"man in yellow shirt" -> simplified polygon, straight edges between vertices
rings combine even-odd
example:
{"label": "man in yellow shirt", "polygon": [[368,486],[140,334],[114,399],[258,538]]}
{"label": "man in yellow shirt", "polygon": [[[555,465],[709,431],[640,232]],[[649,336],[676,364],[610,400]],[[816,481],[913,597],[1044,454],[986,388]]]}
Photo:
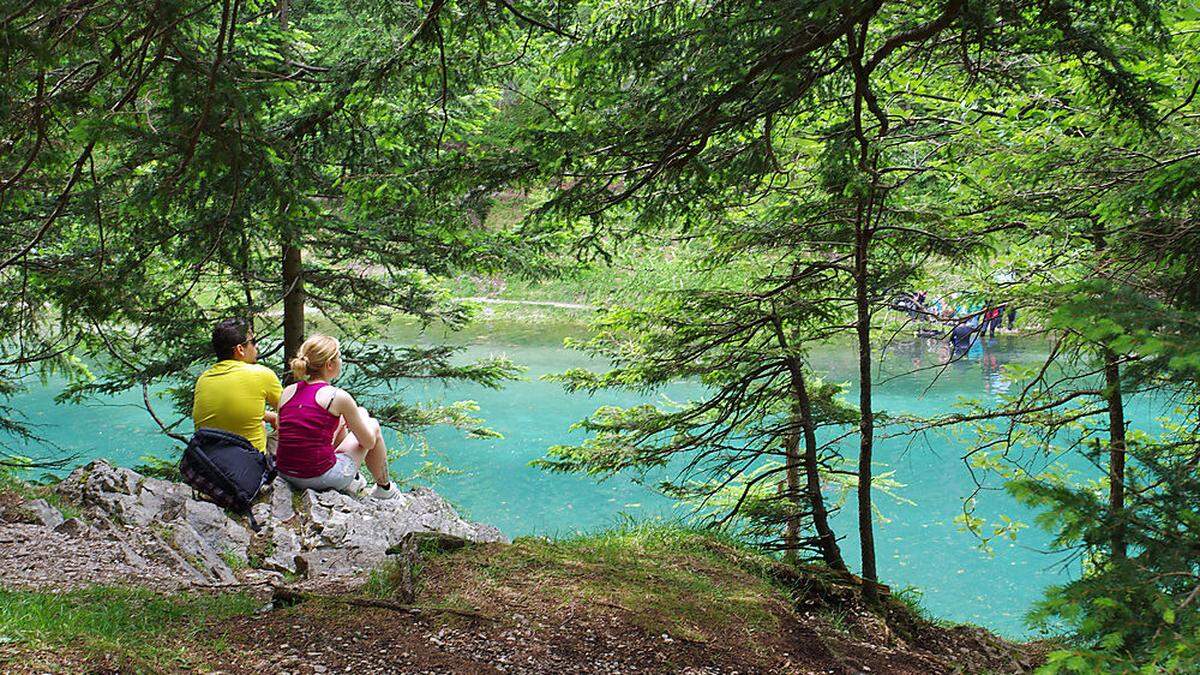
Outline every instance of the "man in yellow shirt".
{"label": "man in yellow shirt", "polygon": [[196,383],[193,410],[193,421],[196,429],[204,427],[220,429],[243,436],[261,451],[267,452],[268,440],[264,422],[276,427],[278,419],[277,413],[265,410],[267,405],[277,409],[282,389],[280,381],[272,370],[256,363],[258,353],[253,330],[248,322],[240,319],[227,319],[218,324],[212,334],[212,345],[219,362],[201,374]]}

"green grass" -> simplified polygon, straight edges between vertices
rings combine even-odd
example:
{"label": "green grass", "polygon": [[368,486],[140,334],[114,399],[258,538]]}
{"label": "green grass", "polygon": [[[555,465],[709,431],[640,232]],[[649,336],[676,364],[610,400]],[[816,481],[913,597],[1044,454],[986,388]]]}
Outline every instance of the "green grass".
{"label": "green grass", "polygon": [[[493,277],[463,276],[444,282],[453,295],[471,297],[486,296],[504,300],[565,302],[588,305],[601,305],[617,299],[627,301],[634,297],[649,297],[666,290],[678,289],[694,276],[688,261],[699,253],[679,244],[670,246],[620,247],[610,262],[599,261],[586,264],[564,259],[562,271],[551,278],[532,280],[515,277]],[[500,313],[501,304],[490,308]]]}
{"label": "green grass", "polygon": [[469,549],[447,554],[445,563],[458,563],[451,574],[466,575],[442,600],[467,605],[484,601],[498,589],[520,586],[565,605],[573,601],[598,604],[627,612],[631,621],[652,632],[666,632],[704,642],[716,631],[755,632],[775,629],[779,622],[777,612],[782,595],[760,572],[772,562],[724,537],[678,525],[636,524],[598,533],[564,539],[520,538],[509,547]]}
{"label": "green grass", "polygon": [[[68,648],[77,655],[115,658],[132,670],[185,668],[196,665],[195,642],[206,622],[251,614],[259,603],[247,594],[205,595],[182,593],[165,596],[148,590],[122,587],[96,587],[88,589],[58,593],[0,590],[0,642],[14,642],[38,649]],[[219,652],[221,640],[216,638],[207,648]]]}
{"label": "green grass", "polygon": [[379,566],[370,571],[367,581],[362,588],[363,594],[372,597],[385,599],[393,596],[402,578],[402,563],[393,559],[389,559]]}
{"label": "green grass", "polygon": [[229,566],[231,570],[235,572],[246,569],[249,565],[248,559],[242,557],[232,549],[226,548],[220,552],[220,558]]}
{"label": "green grass", "polygon": [[15,495],[24,501],[38,499],[43,499],[50,505],[59,510],[65,519],[77,517],[81,515],[80,509],[52,490],[52,486],[28,482],[19,478],[15,471],[0,468],[0,493],[9,493]]}
{"label": "green grass", "polygon": [[967,625],[948,621],[934,616],[923,603],[924,592],[915,586],[906,586],[899,589],[893,589],[891,597],[903,605],[912,615],[921,620],[942,628],[947,628],[959,625]]}
{"label": "green grass", "polygon": [[846,634],[850,633],[850,623],[847,617],[847,610],[840,608],[827,608],[819,610],[818,614],[831,629],[839,633]]}

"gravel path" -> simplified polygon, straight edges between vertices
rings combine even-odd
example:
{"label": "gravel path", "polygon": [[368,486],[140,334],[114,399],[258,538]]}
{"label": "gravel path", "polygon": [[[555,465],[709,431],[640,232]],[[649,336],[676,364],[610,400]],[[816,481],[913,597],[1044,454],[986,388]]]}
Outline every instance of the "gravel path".
{"label": "gravel path", "polygon": [[67,590],[99,584],[133,584],[160,589],[175,589],[187,585],[189,577],[182,576],[177,568],[144,548],[141,552],[116,533],[106,533],[92,529],[77,535],[62,533],[41,525],[18,523],[0,523],[0,569],[4,570],[1,584],[12,588]]}

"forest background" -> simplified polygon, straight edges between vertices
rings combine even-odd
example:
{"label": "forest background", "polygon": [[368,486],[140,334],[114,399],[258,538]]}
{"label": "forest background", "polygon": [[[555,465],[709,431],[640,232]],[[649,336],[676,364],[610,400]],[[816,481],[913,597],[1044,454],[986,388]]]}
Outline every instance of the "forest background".
{"label": "forest background", "polygon": [[[459,379],[499,387],[518,370],[503,358],[465,364],[453,348],[390,344],[382,339],[397,314],[458,328],[471,318],[454,280],[473,273],[522,280],[565,279],[645,251],[669,250],[676,289],[608,298],[591,340],[577,346],[611,361],[613,370],[562,374],[570,390],[655,390],[681,378],[700,381],[707,394],[684,404],[601,409],[580,424],[592,434],[582,445],[549,449],[543,467],[599,475],[652,470],[684,457],[684,471],[659,487],[787,561],[814,558],[837,570],[846,567],[821,486],[839,481],[854,490],[864,592],[875,593],[873,450],[877,439],[949,429],[978,439],[965,458],[972,470],[1036,508],[1059,548],[1077,550],[1086,573],[1050,591],[1032,619],[1067,625],[1074,639],[1050,663],[1073,668],[1197,668],[1200,660],[1197,391],[1200,374],[1198,250],[1200,11],[1189,2],[1029,0],[710,2],[334,2],[23,0],[0,9],[0,297],[4,395],[53,372],[70,380],[63,399],[140,389],[154,424],[178,438],[214,320],[232,315],[256,316],[267,364],[277,365],[315,324],[335,327],[355,368],[349,388],[380,391],[368,405],[401,434],[439,423],[488,434],[470,404],[406,405],[394,391],[408,379]],[[964,305],[1013,305],[1052,345],[1043,366],[1010,374],[1020,382],[1004,400],[920,420],[891,415],[873,405],[874,360],[892,337],[936,318],[896,312],[897,298],[916,288],[955,288]],[[838,338],[854,344],[861,384],[855,401],[811,373],[808,346]],[[1128,397],[1154,393],[1176,404],[1165,434],[1153,436],[1126,423]],[[1096,465],[1100,481],[1030,468],[1052,453],[1077,453]],[[985,538],[1012,534],[1011,523],[985,523],[968,512],[962,523]],[[5,432],[35,436],[16,409],[0,408]],[[176,411],[162,412],[149,393],[166,387]]]}

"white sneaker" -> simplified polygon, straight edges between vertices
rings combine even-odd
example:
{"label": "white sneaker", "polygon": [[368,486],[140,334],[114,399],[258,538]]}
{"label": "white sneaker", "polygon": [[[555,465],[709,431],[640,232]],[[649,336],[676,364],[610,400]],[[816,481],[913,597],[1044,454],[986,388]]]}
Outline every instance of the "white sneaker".
{"label": "white sneaker", "polygon": [[367,483],[361,474],[356,474],[354,480],[345,488],[341,491],[344,493],[351,496],[360,496],[367,487]]}
{"label": "white sneaker", "polygon": [[389,487],[385,489],[377,485],[372,492],[371,495],[374,499],[383,500],[387,500],[395,497],[400,493],[394,481],[389,483]]}

